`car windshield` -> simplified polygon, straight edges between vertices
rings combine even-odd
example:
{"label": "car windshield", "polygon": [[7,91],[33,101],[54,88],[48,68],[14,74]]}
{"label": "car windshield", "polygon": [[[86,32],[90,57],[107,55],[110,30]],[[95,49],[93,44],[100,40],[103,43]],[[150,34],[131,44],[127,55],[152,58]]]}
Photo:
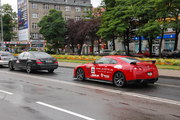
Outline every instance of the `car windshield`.
{"label": "car windshield", "polygon": [[135,62],[143,62],[135,58],[129,57],[121,57],[118,59],[120,59],[128,63]]}
{"label": "car windshield", "polygon": [[37,53],[32,53],[32,55],[36,58],[40,58],[38,59],[43,58],[50,58],[52,57],[48,54],[44,52],[35,52]]}

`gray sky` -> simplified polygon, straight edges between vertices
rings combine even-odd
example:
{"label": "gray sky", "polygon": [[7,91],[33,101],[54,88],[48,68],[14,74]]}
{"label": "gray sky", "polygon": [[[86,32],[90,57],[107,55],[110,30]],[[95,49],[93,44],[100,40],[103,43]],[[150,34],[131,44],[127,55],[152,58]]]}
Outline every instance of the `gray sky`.
{"label": "gray sky", "polygon": [[[17,12],[17,0],[1,0],[2,4],[7,4],[7,3],[11,5],[15,12],[16,10]],[[99,6],[102,0],[91,0],[91,2],[93,5],[93,7],[95,7]]]}

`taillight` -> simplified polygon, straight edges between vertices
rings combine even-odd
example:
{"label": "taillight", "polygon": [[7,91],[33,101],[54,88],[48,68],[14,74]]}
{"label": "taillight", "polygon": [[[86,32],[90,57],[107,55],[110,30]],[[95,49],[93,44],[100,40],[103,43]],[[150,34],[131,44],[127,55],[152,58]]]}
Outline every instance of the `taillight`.
{"label": "taillight", "polygon": [[42,64],[42,63],[38,58],[36,61],[37,64]]}
{"label": "taillight", "polygon": [[56,63],[58,63],[58,61],[53,62]]}

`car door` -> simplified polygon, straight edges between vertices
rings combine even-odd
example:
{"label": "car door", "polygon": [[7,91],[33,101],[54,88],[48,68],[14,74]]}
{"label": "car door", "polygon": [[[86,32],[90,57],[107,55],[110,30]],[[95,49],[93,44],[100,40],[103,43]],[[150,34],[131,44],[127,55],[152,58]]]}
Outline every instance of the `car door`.
{"label": "car door", "polygon": [[21,67],[21,68],[25,69],[26,68],[26,64],[28,60],[29,56],[29,53],[27,52],[25,52],[23,56],[20,60],[21,65],[20,63]]}
{"label": "car door", "polygon": [[104,72],[105,72],[107,68],[107,64],[109,63],[109,59],[105,57],[103,57],[95,61],[93,65],[91,66],[89,70],[90,70],[90,78],[93,79],[99,79],[103,80],[104,76]]}
{"label": "car door", "polygon": [[22,53],[20,54],[16,57],[15,58],[13,61],[14,67],[17,68],[22,68],[22,66],[21,61],[25,53]]}

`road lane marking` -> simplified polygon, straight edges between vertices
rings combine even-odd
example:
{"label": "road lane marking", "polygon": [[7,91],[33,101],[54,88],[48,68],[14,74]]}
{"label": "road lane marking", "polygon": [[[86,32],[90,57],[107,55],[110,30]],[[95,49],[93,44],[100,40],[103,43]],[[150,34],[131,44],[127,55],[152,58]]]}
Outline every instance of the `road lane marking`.
{"label": "road lane marking", "polygon": [[175,85],[171,85],[160,83],[154,83],[157,85],[169,87],[180,88],[180,86]]}
{"label": "road lane marking", "polygon": [[62,84],[70,85],[75,86],[86,88],[98,90],[101,90],[107,92],[115,93],[123,95],[133,96],[139,98],[147,99],[148,100],[152,100],[157,102],[161,102],[169,104],[177,105],[180,106],[180,101],[178,101],[167,99],[156,97],[146,95],[135,93],[122,91],[120,90],[116,90],[105,88],[98,87],[89,85],[85,85],[77,83],[68,82],[64,81],[59,81],[61,80],[47,78],[35,76],[31,76],[31,74],[27,74],[15,73],[4,71],[0,71],[1,72],[9,74],[22,76],[25,77],[29,77],[35,79],[41,79],[45,81],[54,82]]}
{"label": "road lane marking", "polygon": [[50,105],[39,101],[35,103],[51,108],[62,112],[63,112],[76,116],[82,118],[86,120],[95,120],[95,119],[82,115],[71,111],[60,108],[52,105]]}
{"label": "road lane marking", "polygon": [[9,95],[13,95],[13,93],[2,90],[0,90],[0,93],[4,93]]}

